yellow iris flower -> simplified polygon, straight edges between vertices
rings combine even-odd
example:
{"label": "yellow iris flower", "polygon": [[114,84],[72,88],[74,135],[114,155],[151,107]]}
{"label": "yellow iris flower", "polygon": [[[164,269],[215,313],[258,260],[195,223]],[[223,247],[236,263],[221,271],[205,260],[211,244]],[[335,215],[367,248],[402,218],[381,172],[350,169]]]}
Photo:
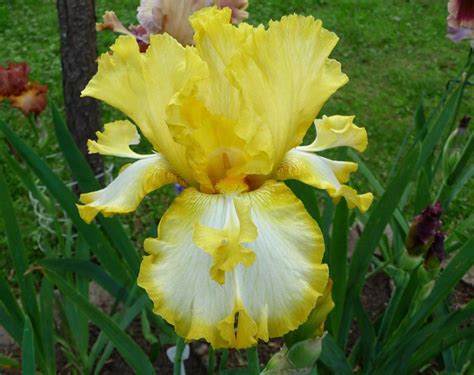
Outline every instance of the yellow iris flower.
{"label": "yellow iris flower", "polygon": [[138,281],[154,302],[154,311],[175,326],[176,332],[187,340],[204,338],[216,348],[254,346],[258,340],[281,336],[305,322],[328,283],[328,268],[322,261],[324,246],[321,230],[291,191],[281,180],[296,179],[326,191],[336,200],[344,196],[349,206],[365,211],[372,202],[372,193],[358,195],[356,191],[344,184],[358,167],[355,163],[329,160],[315,153],[338,146],[349,146],[363,152],[367,144],[366,131],[353,124],[353,117],[333,116],[314,121],[317,137],[311,145],[299,146],[311,123],[327,99],[349,79],[341,71],[339,63],[328,58],[338,39],[335,34],[323,29],[320,21],[312,18],[292,15],[271,23],[267,29],[246,24],[231,25],[231,9],[206,8],[190,18],[195,34],[195,46],[184,47],[167,34],[151,36],[149,50],[141,54],[134,37],[120,37],[112,47],[112,53],[101,56],[98,71],[82,94],[97,98],[117,108],[130,118],[154,147],[154,154],[139,155],[129,147],[140,142],[136,126],[127,120],[106,124],[97,141],[89,141],[90,152],[135,159],[107,188],[81,195],[79,210],[83,219],[89,222],[100,212],[106,215],[134,211],[145,195],[165,184],[178,182],[187,187],[176,199],[160,221],[157,238],[146,239],[144,247],[149,256],[144,257]]}

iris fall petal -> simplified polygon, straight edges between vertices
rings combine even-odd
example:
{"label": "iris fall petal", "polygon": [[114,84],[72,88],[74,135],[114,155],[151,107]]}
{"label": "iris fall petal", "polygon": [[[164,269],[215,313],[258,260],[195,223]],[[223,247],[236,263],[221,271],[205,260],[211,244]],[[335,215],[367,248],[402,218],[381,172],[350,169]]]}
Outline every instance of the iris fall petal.
{"label": "iris fall petal", "polygon": [[[255,191],[232,196],[203,194],[193,189],[187,189],[178,197],[160,222],[158,239],[147,239],[144,247],[149,254],[143,261],[139,277],[139,285],[146,289],[154,303],[155,311],[176,327],[177,333],[188,340],[204,338],[215,347],[248,347],[256,344],[257,340],[280,336],[304,322],[313,308],[317,299],[323,292],[328,281],[328,266],[321,263],[324,247],[322,234],[301,203],[283,183],[268,182]],[[225,232],[230,233],[233,224],[238,237],[243,241],[242,246],[255,254],[254,262],[233,264],[225,274],[223,285],[208,275],[216,258],[200,247],[215,247],[225,239]],[[207,231],[207,240],[200,238],[199,228],[196,223],[216,231]],[[250,212],[252,222],[258,233],[256,237],[248,216]],[[224,251],[236,250],[228,247]],[[245,223],[238,228],[238,222]]]}

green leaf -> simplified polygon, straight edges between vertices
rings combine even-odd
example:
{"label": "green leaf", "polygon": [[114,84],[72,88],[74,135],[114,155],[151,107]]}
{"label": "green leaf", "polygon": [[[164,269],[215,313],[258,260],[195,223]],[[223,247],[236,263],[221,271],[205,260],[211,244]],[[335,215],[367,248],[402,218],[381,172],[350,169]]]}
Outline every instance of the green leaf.
{"label": "green leaf", "polygon": [[15,297],[6,279],[4,271],[0,270],[0,301],[5,307],[9,315],[14,319],[23,324],[23,320],[24,314]]}
{"label": "green leaf", "polygon": [[445,299],[461,279],[474,264],[474,240],[474,236],[463,246],[441,274],[428,298],[423,303],[413,316],[406,319],[400,326],[397,331],[399,336],[406,332],[412,332],[424,322],[432,312],[437,305]]}
{"label": "green leaf", "polygon": [[385,311],[379,328],[377,334],[377,338],[376,351],[378,351],[382,346],[385,339],[390,332],[390,328],[392,325],[406,289],[411,276],[405,271],[392,266],[387,267],[387,272],[391,277],[395,285],[395,291],[393,292],[388,305]]}
{"label": "green leaf", "polygon": [[407,157],[404,165],[398,172],[388,186],[383,196],[376,202],[374,206],[369,212],[369,218],[361,235],[358,241],[353,254],[349,272],[348,283],[351,287],[347,289],[344,308],[343,319],[342,319],[338,342],[345,343],[352,320],[353,308],[353,303],[358,296],[365,280],[365,275],[375,250],[379,242],[382,237],[386,226],[393,214],[405,190],[407,183],[411,178],[415,171],[414,166],[418,159],[416,150],[413,150]]}
{"label": "green leaf", "polygon": [[433,153],[435,147],[439,140],[445,132],[449,131],[456,117],[462,97],[463,96],[465,80],[463,80],[448,96],[444,106],[443,105],[441,112],[433,120],[433,125],[431,125],[428,133],[423,140],[420,155],[416,166],[416,170],[420,170]]}
{"label": "green leaf", "polygon": [[[85,314],[81,311],[76,311],[75,318],[74,329],[76,332],[75,336],[81,357],[86,361],[88,349],[89,349],[89,320]],[[76,243],[75,259],[79,261],[85,261],[87,262],[90,257],[89,248],[88,244],[82,236],[78,236]],[[89,286],[90,278],[77,272],[76,271],[75,279],[76,289],[78,293],[88,300],[89,298]]]}
{"label": "green leaf", "polygon": [[61,277],[53,271],[45,270],[46,275],[61,291],[65,295],[78,306],[78,308],[84,312],[104,333],[110,340],[124,359],[137,374],[154,374],[155,372],[151,363],[146,355],[134,341],[112,320],[91,304],[82,296],[75,291],[74,287],[69,284]]}
{"label": "green leaf", "polygon": [[[382,197],[385,193],[385,189],[381,182],[380,182],[361,158],[352,150],[348,150],[348,154],[351,159],[358,164],[358,171],[362,173],[367,180],[376,197]],[[395,210],[394,217],[397,223],[402,231],[402,236],[406,238],[407,232],[408,234],[409,225],[402,213],[399,206]]]}
{"label": "green leaf", "polygon": [[9,141],[32,169],[40,180],[45,185],[67,214],[77,229],[88,242],[101,263],[116,279],[126,284],[132,282],[132,278],[128,270],[117,255],[114,249],[96,226],[92,224],[88,225],[79,216],[76,206],[76,198],[63,182],[59,179],[34,151],[29,148],[4,122],[0,121],[0,129],[5,135]]}
{"label": "green leaf", "polygon": [[319,224],[321,223],[321,216],[319,208],[317,199],[316,190],[312,187],[302,183],[302,182],[295,180],[288,180],[284,182],[302,202],[305,208],[315,221]]}
{"label": "green leaf", "polygon": [[[20,288],[20,297],[24,308],[27,314],[36,322],[39,318],[39,310],[36,298],[36,294],[34,286],[32,274],[27,273],[28,265],[27,252],[23,240],[14,209],[10,193],[4,178],[0,178],[0,214],[4,220],[4,226],[7,239],[10,257],[15,270],[16,278]],[[0,166],[0,176],[5,175]]]}
{"label": "green leaf", "polygon": [[35,344],[33,331],[30,320],[27,315],[24,320],[25,324],[24,325],[22,343],[22,375],[35,375],[36,364],[35,361]]}
{"label": "green leaf", "polygon": [[[52,105],[52,112],[53,122],[57,139],[62,152],[82,192],[90,192],[101,188],[91,169],[73,139],[67,127],[55,105]],[[126,261],[134,277],[138,275],[140,262],[140,258],[134,246],[118,220],[115,218],[104,218],[101,214],[98,220],[112,242]]]}
{"label": "green leaf", "polygon": [[2,304],[0,304],[0,326],[3,326],[13,339],[20,345],[22,341],[23,321],[21,322],[11,316]]}
{"label": "green leaf", "polygon": [[347,361],[344,353],[330,335],[326,335],[323,341],[322,350],[319,360],[322,364],[330,370],[332,374],[343,375],[352,375],[352,369],[350,365]]}
{"label": "green leaf", "polygon": [[122,286],[118,283],[107,273],[99,266],[89,261],[77,259],[44,259],[38,263],[43,267],[49,270],[61,273],[62,272],[73,272],[94,281],[102,287],[115,298],[124,303],[126,303],[128,296],[127,286]]}
{"label": "green leaf", "polygon": [[437,200],[441,201],[442,204],[445,209],[448,207],[457,195],[462,189],[468,181],[470,181],[473,176],[474,178],[474,165],[469,166],[465,172],[461,175],[459,179],[455,181],[452,185],[444,184],[442,189],[439,194]]}
{"label": "green leaf", "polygon": [[[122,315],[118,320],[118,327],[124,331],[125,331],[135,318],[143,311],[146,306],[150,301],[147,295],[142,295],[135,303],[126,309]],[[94,370],[94,374],[100,374],[101,370],[106,363],[112,353],[114,347],[113,343],[108,342],[106,347]],[[105,337],[101,334],[91,350],[90,363],[94,363],[96,358],[96,353],[98,354],[102,350],[106,343],[106,341],[102,339]]]}
{"label": "green leaf", "polygon": [[298,342],[291,347],[288,351],[287,355],[288,359],[295,369],[311,369],[319,358],[321,353],[322,347],[323,337],[317,337]]}
{"label": "green leaf", "polygon": [[357,298],[355,301],[354,310],[360,331],[360,339],[362,362],[364,369],[364,373],[371,373],[372,370],[376,336],[374,328],[368,316],[361,303],[360,298]]}
{"label": "green leaf", "polygon": [[175,357],[173,363],[173,375],[180,375],[181,373],[181,365],[182,355],[185,348],[185,343],[183,338],[179,337],[178,336],[176,343],[176,348]]}
{"label": "green leaf", "polygon": [[43,352],[43,356],[46,368],[46,373],[52,375],[56,374],[56,367],[55,344],[54,331],[53,308],[53,286],[47,279],[43,279],[40,291],[40,305],[41,307],[40,324],[41,339]]}
{"label": "green leaf", "polygon": [[473,335],[473,327],[466,329],[457,329],[474,314],[474,301],[471,301],[463,310],[453,312],[447,315],[438,317],[418,331],[411,332],[407,332],[403,339],[398,341],[396,346],[390,352],[384,364],[378,366],[377,373],[381,375],[395,369],[401,373],[412,373],[417,369],[428,363],[430,359],[461,340]]}
{"label": "green leaf", "polygon": [[333,225],[331,246],[329,250],[329,266],[330,276],[333,281],[332,294],[335,306],[329,316],[332,335],[336,336],[339,330],[339,326],[342,316],[344,304],[344,300],[346,291],[347,273],[347,259],[348,243],[349,221],[349,213],[347,205],[345,201],[341,201],[337,206]]}
{"label": "green leaf", "polygon": [[260,374],[260,367],[259,362],[258,351],[257,346],[247,349],[247,356],[248,368],[249,374],[256,375]]}
{"label": "green leaf", "polygon": [[425,169],[421,170],[419,175],[418,180],[416,187],[415,200],[414,202],[415,206],[414,210],[414,214],[417,215],[431,203],[431,199],[430,194],[431,186]]}
{"label": "green leaf", "polygon": [[[412,335],[417,332],[438,305],[443,302],[466,272],[471,268],[474,263],[474,253],[472,250],[474,247],[474,238],[471,238],[459,251],[441,274],[428,297],[424,300],[419,308],[411,316],[406,316],[397,329],[387,342],[378,360],[378,363],[390,363],[390,358],[394,357],[393,362],[400,359],[396,354],[402,348],[406,348],[408,344],[413,345],[414,341]],[[433,322],[439,324],[440,318]],[[421,343],[426,339],[422,338]]]}

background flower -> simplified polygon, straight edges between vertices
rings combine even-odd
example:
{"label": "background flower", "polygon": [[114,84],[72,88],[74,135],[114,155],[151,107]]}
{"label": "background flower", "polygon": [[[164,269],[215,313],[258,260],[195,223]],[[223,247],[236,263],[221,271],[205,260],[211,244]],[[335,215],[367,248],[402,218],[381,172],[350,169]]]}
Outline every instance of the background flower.
{"label": "background flower", "polygon": [[113,11],[108,11],[103,15],[104,23],[98,23],[96,27],[98,31],[108,29],[118,33],[135,36],[140,45],[142,50],[146,50],[150,40],[150,35],[163,33],[167,33],[171,35],[183,45],[189,45],[193,44],[193,30],[188,20],[191,15],[202,8],[209,7],[215,5],[221,9],[227,7],[232,10],[232,22],[237,23],[247,18],[248,14],[245,10],[248,6],[247,0],[141,0],[140,5],[137,10],[137,18],[139,22],[138,26],[131,25],[127,30],[119,20]]}

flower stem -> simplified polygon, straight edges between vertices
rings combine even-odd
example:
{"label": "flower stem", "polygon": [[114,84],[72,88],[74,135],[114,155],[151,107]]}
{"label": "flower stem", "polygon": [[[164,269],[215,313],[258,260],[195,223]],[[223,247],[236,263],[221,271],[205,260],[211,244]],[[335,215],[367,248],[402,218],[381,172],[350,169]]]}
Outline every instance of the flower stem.
{"label": "flower stem", "polygon": [[210,375],[214,374],[215,360],[215,352],[212,346],[210,344],[208,351],[208,374]]}
{"label": "flower stem", "polygon": [[247,349],[247,353],[248,367],[250,371],[250,374],[255,375],[260,374],[260,370],[257,346]]}
{"label": "flower stem", "polygon": [[174,375],[181,375],[181,364],[182,354],[185,347],[185,343],[183,338],[179,337],[177,338],[176,347],[176,352],[174,361],[173,374]]}
{"label": "flower stem", "polygon": [[227,368],[227,367],[229,352],[227,349],[225,349],[222,351],[222,355],[220,361],[219,367],[219,371],[224,370]]}

